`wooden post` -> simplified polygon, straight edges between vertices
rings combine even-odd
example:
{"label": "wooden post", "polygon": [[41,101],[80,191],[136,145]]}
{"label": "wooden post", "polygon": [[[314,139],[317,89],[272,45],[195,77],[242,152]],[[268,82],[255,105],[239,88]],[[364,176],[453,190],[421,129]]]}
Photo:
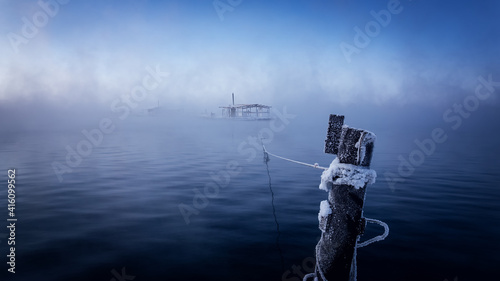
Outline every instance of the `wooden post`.
{"label": "wooden post", "polygon": [[[359,187],[359,181],[355,184],[349,178],[349,173],[356,173],[360,175],[369,170],[375,139],[375,135],[367,131],[347,127],[343,125],[344,116],[330,115],[329,127],[325,144],[325,153],[336,154],[339,162],[337,169],[341,173],[335,173],[327,183],[328,197],[328,203],[330,210],[325,214],[319,216],[319,227],[322,231],[322,236],[316,247],[316,257],[317,263],[315,274],[318,280],[329,281],[347,281],[350,277],[352,263],[358,236],[364,231],[365,221],[362,217],[362,212],[368,180],[362,181]],[[359,180],[359,175],[356,179]]]}

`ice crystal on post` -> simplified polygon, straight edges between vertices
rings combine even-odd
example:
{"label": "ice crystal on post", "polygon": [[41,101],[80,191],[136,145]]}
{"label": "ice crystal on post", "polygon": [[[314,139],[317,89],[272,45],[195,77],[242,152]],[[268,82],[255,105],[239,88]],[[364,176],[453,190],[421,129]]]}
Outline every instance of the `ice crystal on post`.
{"label": "ice crystal on post", "polygon": [[377,174],[374,170],[353,165],[340,163],[338,158],[335,158],[330,165],[328,169],[323,172],[321,178],[321,182],[318,188],[327,191],[331,190],[327,183],[329,182],[335,185],[351,185],[357,189],[362,188],[367,184],[371,184],[375,183],[376,178]]}

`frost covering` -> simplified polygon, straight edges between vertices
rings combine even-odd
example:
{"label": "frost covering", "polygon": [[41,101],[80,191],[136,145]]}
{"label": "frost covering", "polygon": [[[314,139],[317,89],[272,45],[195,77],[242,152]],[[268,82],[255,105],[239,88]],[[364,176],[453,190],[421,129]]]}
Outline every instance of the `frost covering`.
{"label": "frost covering", "polygon": [[358,141],[355,145],[355,149],[356,147],[358,149],[358,153],[357,158],[360,163],[364,161],[365,161],[366,153],[366,147],[368,143],[374,143],[376,140],[376,136],[373,132],[365,131],[365,133],[361,135],[360,139]]}
{"label": "frost covering", "polygon": [[318,214],[318,219],[321,223],[321,218],[324,217],[328,216],[328,215],[332,214],[332,209],[331,209],[329,204],[327,200],[322,200],[320,204],[320,210]]}
{"label": "frost covering", "polygon": [[338,158],[335,158],[330,165],[328,169],[323,172],[321,178],[321,182],[318,188],[329,192],[328,181],[336,185],[351,185],[357,189],[362,188],[367,184],[374,184],[377,175],[374,170],[365,168],[358,166],[347,164],[340,163]]}

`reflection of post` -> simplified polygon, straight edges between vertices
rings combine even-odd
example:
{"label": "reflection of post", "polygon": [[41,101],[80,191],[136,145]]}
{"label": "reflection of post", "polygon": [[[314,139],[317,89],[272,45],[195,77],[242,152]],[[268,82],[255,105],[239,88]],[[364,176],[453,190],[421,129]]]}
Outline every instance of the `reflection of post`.
{"label": "reflection of post", "polygon": [[328,201],[322,201],[319,216],[319,227],[323,233],[316,247],[316,254],[317,264],[315,272],[318,280],[340,281],[349,280],[357,238],[364,231],[365,221],[362,217],[362,212],[367,184],[374,182],[376,175],[374,171],[369,169],[375,138],[373,133],[366,131],[343,126],[344,116],[330,115],[329,127],[325,147],[325,153],[337,154],[337,158],[333,161],[328,170],[323,173],[320,188],[324,189],[329,192]]}

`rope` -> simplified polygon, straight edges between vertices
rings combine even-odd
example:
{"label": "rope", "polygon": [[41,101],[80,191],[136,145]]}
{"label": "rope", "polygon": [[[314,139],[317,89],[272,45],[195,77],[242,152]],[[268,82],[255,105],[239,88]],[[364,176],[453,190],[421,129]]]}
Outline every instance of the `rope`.
{"label": "rope", "polygon": [[268,155],[264,153],[264,161],[266,166],[269,182],[269,189],[271,193],[272,198],[271,202],[272,204],[273,214],[275,222],[277,228],[277,232],[278,234],[276,238],[276,245],[279,252],[280,258],[281,259],[282,271],[284,271],[284,259],[283,254],[281,248],[279,244],[279,239],[281,234],[279,224],[277,219],[275,206],[274,203],[274,193],[272,189],[271,180],[271,178],[268,164],[269,160],[269,159]]}
{"label": "rope", "polygon": [[359,248],[367,246],[375,242],[381,241],[385,239],[389,234],[389,228],[387,224],[379,220],[373,219],[365,218],[367,222],[376,223],[384,227],[384,232],[383,234],[370,239],[361,243],[357,245],[357,248]]}
{"label": "rope", "polygon": [[[357,249],[363,247],[367,246],[373,243],[384,240],[388,236],[389,232],[389,228],[387,224],[379,220],[367,218],[364,219],[368,222],[376,223],[384,227],[384,232],[383,234],[370,239],[361,243],[356,242],[356,247],[355,245],[353,259],[351,263],[350,281],[357,281],[357,264],[356,260],[357,256]],[[327,281],[322,270],[319,265],[319,260],[316,264],[316,269],[319,273],[323,281]],[[314,277],[314,280],[317,280],[317,276],[315,272],[304,276],[303,281],[307,281]],[[321,242],[321,239],[316,248],[316,258],[319,259],[318,247]]]}
{"label": "rope", "polygon": [[[320,274],[322,281],[328,281],[324,275],[323,271],[320,266],[319,264],[319,250],[321,242],[323,239],[323,235],[321,235],[321,238],[317,245],[315,251],[316,249],[316,257],[318,260],[316,263],[317,270]],[[317,280],[317,276],[316,274],[315,280]]]}
{"label": "rope", "polygon": [[315,273],[308,273],[310,274],[306,274],[303,278],[303,281],[307,281],[312,278],[314,278],[314,281],[316,281],[317,280],[316,275]]}
{"label": "rope", "polygon": [[[384,227],[384,232],[383,234],[370,239],[361,243],[356,242],[356,246],[355,246],[353,258],[351,266],[350,281],[357,281],[357,261],[356,263],[357,249],[363,247],[364,247],[376,242],[384,240],[388,235],[389,233],[389,228],[387,224],[379,220],[366,218],[365,219],[367,222],[376,223]],[[359,236],[358,239],[359,241]]]}
{"label": "rope", "polygon": [[263,144],[263,149],[265,154],[271,155],[277,158],[294,163],[319,169],[327,170],[329,168],[321,167],[318,163],[312,164],[310,164],[294,160],[279,156],[271,153],[267,151],[264,145]]}
{"label": "rope", "polygon": [[351,270],[350,272],[349,281],[357,281],[357,246],[357,242],[356,240],[356,245],[354,248],[353,257],[351,263]]}

